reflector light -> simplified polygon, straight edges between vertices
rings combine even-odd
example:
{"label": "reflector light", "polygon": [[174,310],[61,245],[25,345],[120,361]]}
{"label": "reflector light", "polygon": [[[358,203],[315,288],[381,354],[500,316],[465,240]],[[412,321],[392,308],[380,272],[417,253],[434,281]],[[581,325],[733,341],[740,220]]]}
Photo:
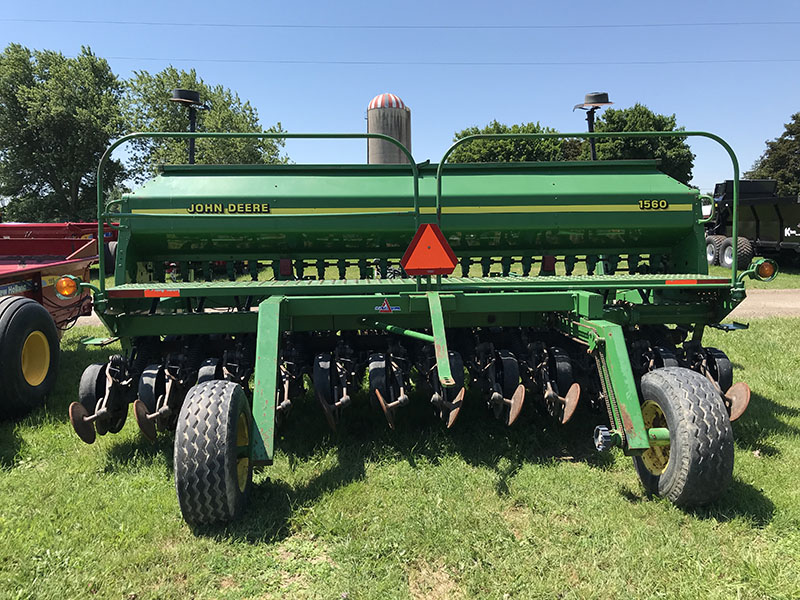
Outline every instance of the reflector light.
{"label": "reflector light", "polygon": [[56,295],[62,299],[68,299],[74,296],[78,291],[78,286],[75,280],[69,277],[62,277],[57,280],[55,287]]}
{"label": "reflector light", "polygon": [[765,279],[770,279],[775,273],[775,267],[773,263],[769,261],[763,261],[757,268],[757,273],[760,278]]}
{"label": "reflector light", "polygon": [[447,242],[438,225],[432,224],[423,224],[418,229],[400,262],[406,273],[413,276],[424,275],[442,275],[452,273],[458,261],[452,249]]}

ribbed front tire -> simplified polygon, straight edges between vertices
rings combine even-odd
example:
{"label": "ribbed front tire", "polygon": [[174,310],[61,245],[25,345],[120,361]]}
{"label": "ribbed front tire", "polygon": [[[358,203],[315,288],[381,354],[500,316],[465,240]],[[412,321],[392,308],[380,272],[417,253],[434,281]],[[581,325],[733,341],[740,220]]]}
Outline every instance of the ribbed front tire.
{"label": "ribbed front tire", "polygon": [[196,385],[190,389],[181,408],[176,431],[174,447],[174,470],[177,495],[183,517],[189,525],[194,526],[228,522],[237,518],[243,511],[252,482],[252,462],[250,458],[250,440],[251,412],[245,393],[237,383],[220,380],[213,380]]}
{"label": "ribbed front tire", "polygon": [[734,459],[733,431],[723,401],[713,385],[701,374],[682,367],[666,367],[649,372],[642,377],[643,416],[647,427],[668,427],[671,445],[652,448],[639,457],[634,457],[635,468],[648,494],[666,497],[676,506],[689,507],[711,503],[723,494],[731,482]]}

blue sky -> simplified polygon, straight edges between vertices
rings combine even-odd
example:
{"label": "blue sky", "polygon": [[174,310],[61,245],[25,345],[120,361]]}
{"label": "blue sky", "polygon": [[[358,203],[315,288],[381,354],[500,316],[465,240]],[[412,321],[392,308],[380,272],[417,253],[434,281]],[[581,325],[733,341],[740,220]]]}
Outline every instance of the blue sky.
{"label": "blue sky", "polygon": [[[796,0],[669,2],[616,1],[524,2],[285,2],[172,2],[141,0],[135,3],[42,1],[14,2],[3,0],[0,15],[0,43],[18,42],[31,48],[57,50],[72,56],[85,44],[107,59],[118,76],[127,77],[134,70],[159,71],[170,63],[181,69],[195,68],[207,83],[226,85],[254,104],[265,126],[280,121],[286,131],[364,131],[367,104],[374,95],[388,90],[400,96],[412,110],[412,150],[416,160],[438,160],[450,144],[454,131],[495,120],[507,123],[538,121],[563,131],[584,131],[583,113],[570,110],[589,91],[607,91],[618,108],[641,102],[657,112],[675,113],[681,126],[718,133],[732,144],[744,170],[764,151],[764,141],[779,136],[791,114],[800,111],[800,3]],[[361,142],[287,142],[287,151],[294,162],[364,162],[366,146]],[[696,158],[693,182],[705,191],[732,173],[725,153],[710,141],[691,141]],[[233,24],[239,27],[70,23],[65,20]],[[355,25],[404,26],[396,29],[342,28]],[[329,64],[350,61],[371,61],[385,64]],[[62,22],[13,21],[9,19],[54,19]],[[537,29],[514,29],[507,26],[545,26]],[[301,65],[268,61],[310,61]],[[506,26],[499,29],[475,29],[479,26]]]}

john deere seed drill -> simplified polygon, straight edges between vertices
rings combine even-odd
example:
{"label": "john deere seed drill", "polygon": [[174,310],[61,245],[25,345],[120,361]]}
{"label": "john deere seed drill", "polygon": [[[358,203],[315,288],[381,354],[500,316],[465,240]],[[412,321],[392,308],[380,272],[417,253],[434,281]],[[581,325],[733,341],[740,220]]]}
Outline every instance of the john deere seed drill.
{"label": "john deere seed drill", "polygon": [[[773,279],[777,265],[764,258],[722,280],[708,275],[700,194],[659,171],[655,161],[620,161],[490,164],[446,164],[454,147],[475,139],[590,137],[586,134],[479,135],[459,140],[437,164],[418,164],[396,140],[377,134],[157,134],[126,135],[107,151],[97,171],[100,191],[104,166],[114,148],[132,139],[201,137],[378,138],[399,146],[409,159],[408,165],[168,165],[140,189],[110,202],[98,191],[99,235],[107,222],[120,223],[113,287],[63,278],[58,289],[66,296],[91,286],[96,312],[122,347],[122,353],[85,369],[69,416],[76,432],[86,443],[123,428],[131,403],[136,422],[147,439],[173,431],[177,497],[185,520],[192,525],[229,521],[242,511],[256,465],[269,465],[274,457],[276,428],[287,418],[302,418],[309,413],[292,410],[310,385],[325,419],[334,430],[355,399],[368,398],[391,429],[410,402],[426,402],[445,427],[456,426],[467,386],[480,392],[488,415],[511,426],[528,406],[537,403],[555,424],[567,423],[577,409],[598,411],[593,441],[601,452],[616,446],[632,458],[647,493],[664,496],[680,507],[711,503],[724,492],[733,475],[733,421],[746,409],[751,392],[745,383],[734,383],[731,362],[721,350],[702,345],[704,329],[717,326],[744,297],[744,278]],[[701,132],[593,133],[604,138],[705,137],[719,142],[729,154],[738,183],[738,165],[732,149],[717,136]],[[363,382],[369,393],[356,394]]]}

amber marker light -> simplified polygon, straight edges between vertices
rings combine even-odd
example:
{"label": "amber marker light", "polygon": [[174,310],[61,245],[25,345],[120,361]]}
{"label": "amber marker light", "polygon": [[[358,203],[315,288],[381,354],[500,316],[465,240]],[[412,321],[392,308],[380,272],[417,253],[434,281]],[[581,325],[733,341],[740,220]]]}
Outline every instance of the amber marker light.
{"label": "amber marker light", "polygon": [[74,278],[68,276],[64,276],[57,280],[55,287],[57,297],[63,300],[69,299],[75,296],[78,291],[78,285]]}
{"label": "amber marker light", "polygon": [[776,274],[776,266],[773,261],[765,260],[759,264],[756,270],[757,275],[759,279],[767,281],[772,279]]}

